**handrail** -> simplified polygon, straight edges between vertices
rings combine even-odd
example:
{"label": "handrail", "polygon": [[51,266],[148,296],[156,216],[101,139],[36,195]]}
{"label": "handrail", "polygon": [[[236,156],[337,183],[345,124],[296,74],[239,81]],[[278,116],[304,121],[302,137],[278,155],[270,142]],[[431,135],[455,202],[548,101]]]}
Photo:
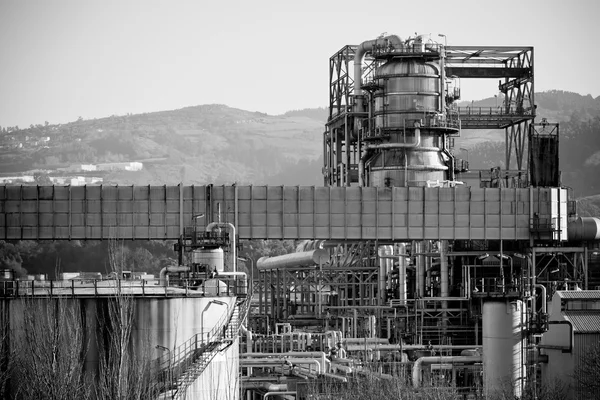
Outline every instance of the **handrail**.
{"label": "handrail", "polygon": [[218,280],[227,283],[226,288],[222,289],[219,284],[207,286],[207,282],[211,280],[203,280],[200,284],[199,280],[186,279],[180,280],[171,280],[168,286],[159,285],[157,280],[137,279],[133,280],[117,279],[89,279],[47,280],[42,281],[32,280],[16,280],[0,281],[0,297],[25,297],[29,296],[44,297],[111,297],[117,293],[134,296],[162,296],[166,297],[181,296],[226,297],[247,295],[247,285],[242,277],[234,276],[219,276]]}
{"label": "handrail", "polygon": [[[199,333],[194,334],[191,338],[174,349],[170,352],[168,352],[155,360],[159,378],[166,378],[170,376],[173,380],[169,386],[176,385],[177,380],[184,376],[197,361],[205,352],[218,350],[218,346],[223,340],[227,338],[228,327],[231,323],[237,307],[235,304],[226,314],[223,314],[219,320],[207,334]],[[171,387],[179,392],[186,387]],[[170,369],[171,373],[163,373]],[[207,340],[203,340],[206,334]]]}
{"label": "handrail", "polygon": [[507,108],[503,105],[496,106],[488,106],[484,107],[480,106],[464,106],[458,107],[458,111],[461,116],[467,115],[482,116],[510,116],[529,115],[533,113],[533,107],[527,107],[511,106]]}

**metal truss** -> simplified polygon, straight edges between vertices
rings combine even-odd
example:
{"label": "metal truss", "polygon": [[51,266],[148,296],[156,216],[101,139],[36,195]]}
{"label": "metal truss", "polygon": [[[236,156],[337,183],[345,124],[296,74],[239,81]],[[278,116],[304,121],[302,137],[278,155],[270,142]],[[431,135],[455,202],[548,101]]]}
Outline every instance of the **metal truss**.
{"label": "metal truss", "polygon": [[448,46],[446,50],[446,76],[454,76],[462,78],[499,78],[499,89],[504,95],[504,102],[501,107],[472,109],[468,107],[459,107],[459,113],[463,129],[505,129],[506,155],[505,169],[510,169],[512,156],[514,151],[517,170],[523,170],[523,158],[529,124],[533,121],[536,115],[536,110],[534,98],[534,52],[533,47],[516,47]]}

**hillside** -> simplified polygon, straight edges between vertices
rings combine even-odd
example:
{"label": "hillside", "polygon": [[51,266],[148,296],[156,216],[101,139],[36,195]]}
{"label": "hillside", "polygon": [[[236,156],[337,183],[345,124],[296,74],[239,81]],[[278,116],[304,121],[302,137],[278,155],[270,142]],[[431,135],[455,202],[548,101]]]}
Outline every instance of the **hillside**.
{"label": "hillside", "polygon": [[[321,171],[323,163],[322,136],[328,112],[325,108],[295,110],[276,116],[213,104],[160,112],[77,121],[61,125],[48,124],[33,126],[27,129],[2,128],[0,170],[5,174],[34,169],[34,183],[48,183],[39,176],[72,172],[83,164],[128,162],[137,161],[144,164],[140,171],[107,170],[102,172],[103,183],[134,184],[140,185],[185,183],[190,184],[226,184],[323,185]],[[545,117],[551,122],[560,122],[560,147],[563,184],[572,187],[577,197],[600,193],[597,171],[600,161],[600,99],[562,91],[550,91],[536,94],[538,120]],[[495,166],[504,166],[504,130],[465,130],[455,142],[456,155],[469,158],[471,169],[488,169]],[[496,105],[497,99],[492,97],[471,103],[475,107],[488,107]],[[100,173],[90,172],[82,175],[92,176]]]}
{"label": "hillside", "polygon": [[[52,170],[78,164],[142,161],[145,168],[136,172],[114,172],[104,176],[104,183],[135,184],[161,184],[183,182],[188,184],[225,183],[267,184],[269,178],[305,162],[316,160],[322,153],[323,120],[315,119],[314,115],[325,114],[325,109],[317,109],[307,112],[297,111],[278,116],[235,109],[222,105],[204,105],[176,110],[134,115],[115,116],[99,119],[78,121],[62,125],[33,126],[23,130],[3,129],[3,148],[0,157],[2,173],[35,169]],[[50,138],[43,146],[38,145],[41,138]],[[23,147],[13,147],[18,142]]]}

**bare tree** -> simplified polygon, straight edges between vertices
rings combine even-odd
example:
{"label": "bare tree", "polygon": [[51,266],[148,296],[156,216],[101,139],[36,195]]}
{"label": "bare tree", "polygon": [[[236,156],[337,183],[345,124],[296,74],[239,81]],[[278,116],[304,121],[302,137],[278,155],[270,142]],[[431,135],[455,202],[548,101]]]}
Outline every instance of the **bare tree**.
{"label": "bare tree", "polygon": [[576,384],[580,389],[585,398],[590,399],[600,399],[600,343],[593,345],[587,353],[583,355],[579,363],[575,369],[575,377]]}
{"label": "bare tree", "polygon": [[[148,338],[137,343],[132,340],[132,332],[135,322],[135,307],[136,303],[133,295],[122,289],[118,273],[115,282],[114,293],[103,305],[99,310],[99,322],[102,327],[98,339],[99,356],[99,373],[97,380],[96,399],[123,399],[132,400],[153,398],[158,396],[158,387],[154,378],[155,372],[152,363],[152,348]],[[115,240],[111,240],[109,244],[109,259],[112,271],[119,272],[123,270],[125,260],[124,253],[119,247],[119,243]]]}
{"label": "bare tree", "polygon": [[[15,399],[32,399],[49,398],[58,400],[81,399],[90,399],[90,394],[85,383],[83,366],[88,345],[84,332],[79,303],[59,298],[52,299],[28,299],[12,300],[12,309],[14,313],[12,320],[16,321],[17,315],[22,314],[22,320],[15,323],[11,337],[14,346],[10,354],[13,366],[11,378],[13,383],[12,391]],[[16,301],[22,306],[22,310],[18,310]]]}

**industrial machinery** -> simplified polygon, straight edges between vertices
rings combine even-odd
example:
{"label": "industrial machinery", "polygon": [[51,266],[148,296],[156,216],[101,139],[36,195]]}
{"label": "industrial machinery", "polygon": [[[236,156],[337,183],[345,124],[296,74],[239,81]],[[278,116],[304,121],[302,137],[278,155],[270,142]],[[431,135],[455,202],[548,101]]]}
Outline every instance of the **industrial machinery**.
{"label": "industrial machinery", "polygon": [[[428,374],[453,364],[469,366],[467,370],[460,368],[460,377],[474,365],[482,370],[484,390],[473,379],[469,379],[476,394],[509,393],[519,398],[534,386],[539,369],[539,340],[548,327],[548,300],[557,289],[587,289],[590,285],[588,272],[589,248],[598,246],[600,218],[576,218],[576,204],[559,181],[558,124],[536,123],[533,87],[533,47],[472,47],[446,46],[421,35],[404,40],[393,34],[343,48],[330,59],[330,112],[324,135],[324,185],[347,188],[345,202],[348,211],[352,187],[362,186],[360,211],[364,216],[368,192],[379,196],[391,193],[391,223],[376,216],[375,227],[390,226],[395,233],[401,225],[403,234],[360,240],[351,238],[349,218],[344,215],[346,238],[316,242],[310,250],[285,256],[260,259],[256,265],[261,272],[255,330],[265,334],[265,315],[274,324],[286,322],[299,331],[326,332],[331,329],[340,331],[347,349],[351,349],[350,338],[365,338],[364,350],[375,352],[382,361],[386,350],[437,349],[445,355],[435,362],[412,354],[414,386],[421,384],[421,364],[428,365]],[[453,138],[460,136],[462,129],[494,128],[506,130],[506,170],[496,169],[472,181],[467,161],[454,156]],[[500,78],[499,90],[505,93],[503,106],[484,110],[458,106],[461,78]],[[506,233],[521,223],[526,224],[526,234],[521,238]],[[465,224],[479,233],[465,238],[457,230]],[[483,352],[465,357],[461,352],[469,347]],[[529,153],[527,169],[522,165],[526,142]],[[518,169],[510,170],[513,152]],[[399,208],[398,201],[408,203],[407,207]],[[387,340],[382,347],[377,338]],[[491,234],[492,227],[500,232]]]}
{"label": "industrial machinery", "polygon": [[[161,271],[161,284],[176,273],[202,290],[197,297],[222,295],[220,281],[246,279],[236,269],[238,239],[297,239],[299,252],[255,261],[260,276],[254,278],[248,325],[241,325],[241,388],[249,398],[303,398],[302,382],[324,376],[343,385],[348,375],[373,374],[382,378],[399,377],[416,388],[443,381],[462,388],[465,398],[490,396],[497,392],[517,398],[538,387],[540,370],[555,377],[566,364],[573,369],[584,346],[600,339],[588,322],[600,323],[598,307],[600,281],[589,267],[600,262],[600,218],[580,217],[569,189],[561,186],[558,159],[559,126],[543,119],[535,123],[533,47],[447,46],[421,34],[405,39],[391,35],[343,47],[330,58],[329,116],[323,137],[324,187],[266,186],[0,187],[0,238],[8,240],[132,238],[178,240],[179,264]],[[453,142],[468,129],[504,129],[506,156],[503,167],[474,173],[466,160],[456,155]],[[479,108],[459,104],[462,79],[497,78],[504,101],[499,107]],[[188,284],[177,290],[188,296]]]}

